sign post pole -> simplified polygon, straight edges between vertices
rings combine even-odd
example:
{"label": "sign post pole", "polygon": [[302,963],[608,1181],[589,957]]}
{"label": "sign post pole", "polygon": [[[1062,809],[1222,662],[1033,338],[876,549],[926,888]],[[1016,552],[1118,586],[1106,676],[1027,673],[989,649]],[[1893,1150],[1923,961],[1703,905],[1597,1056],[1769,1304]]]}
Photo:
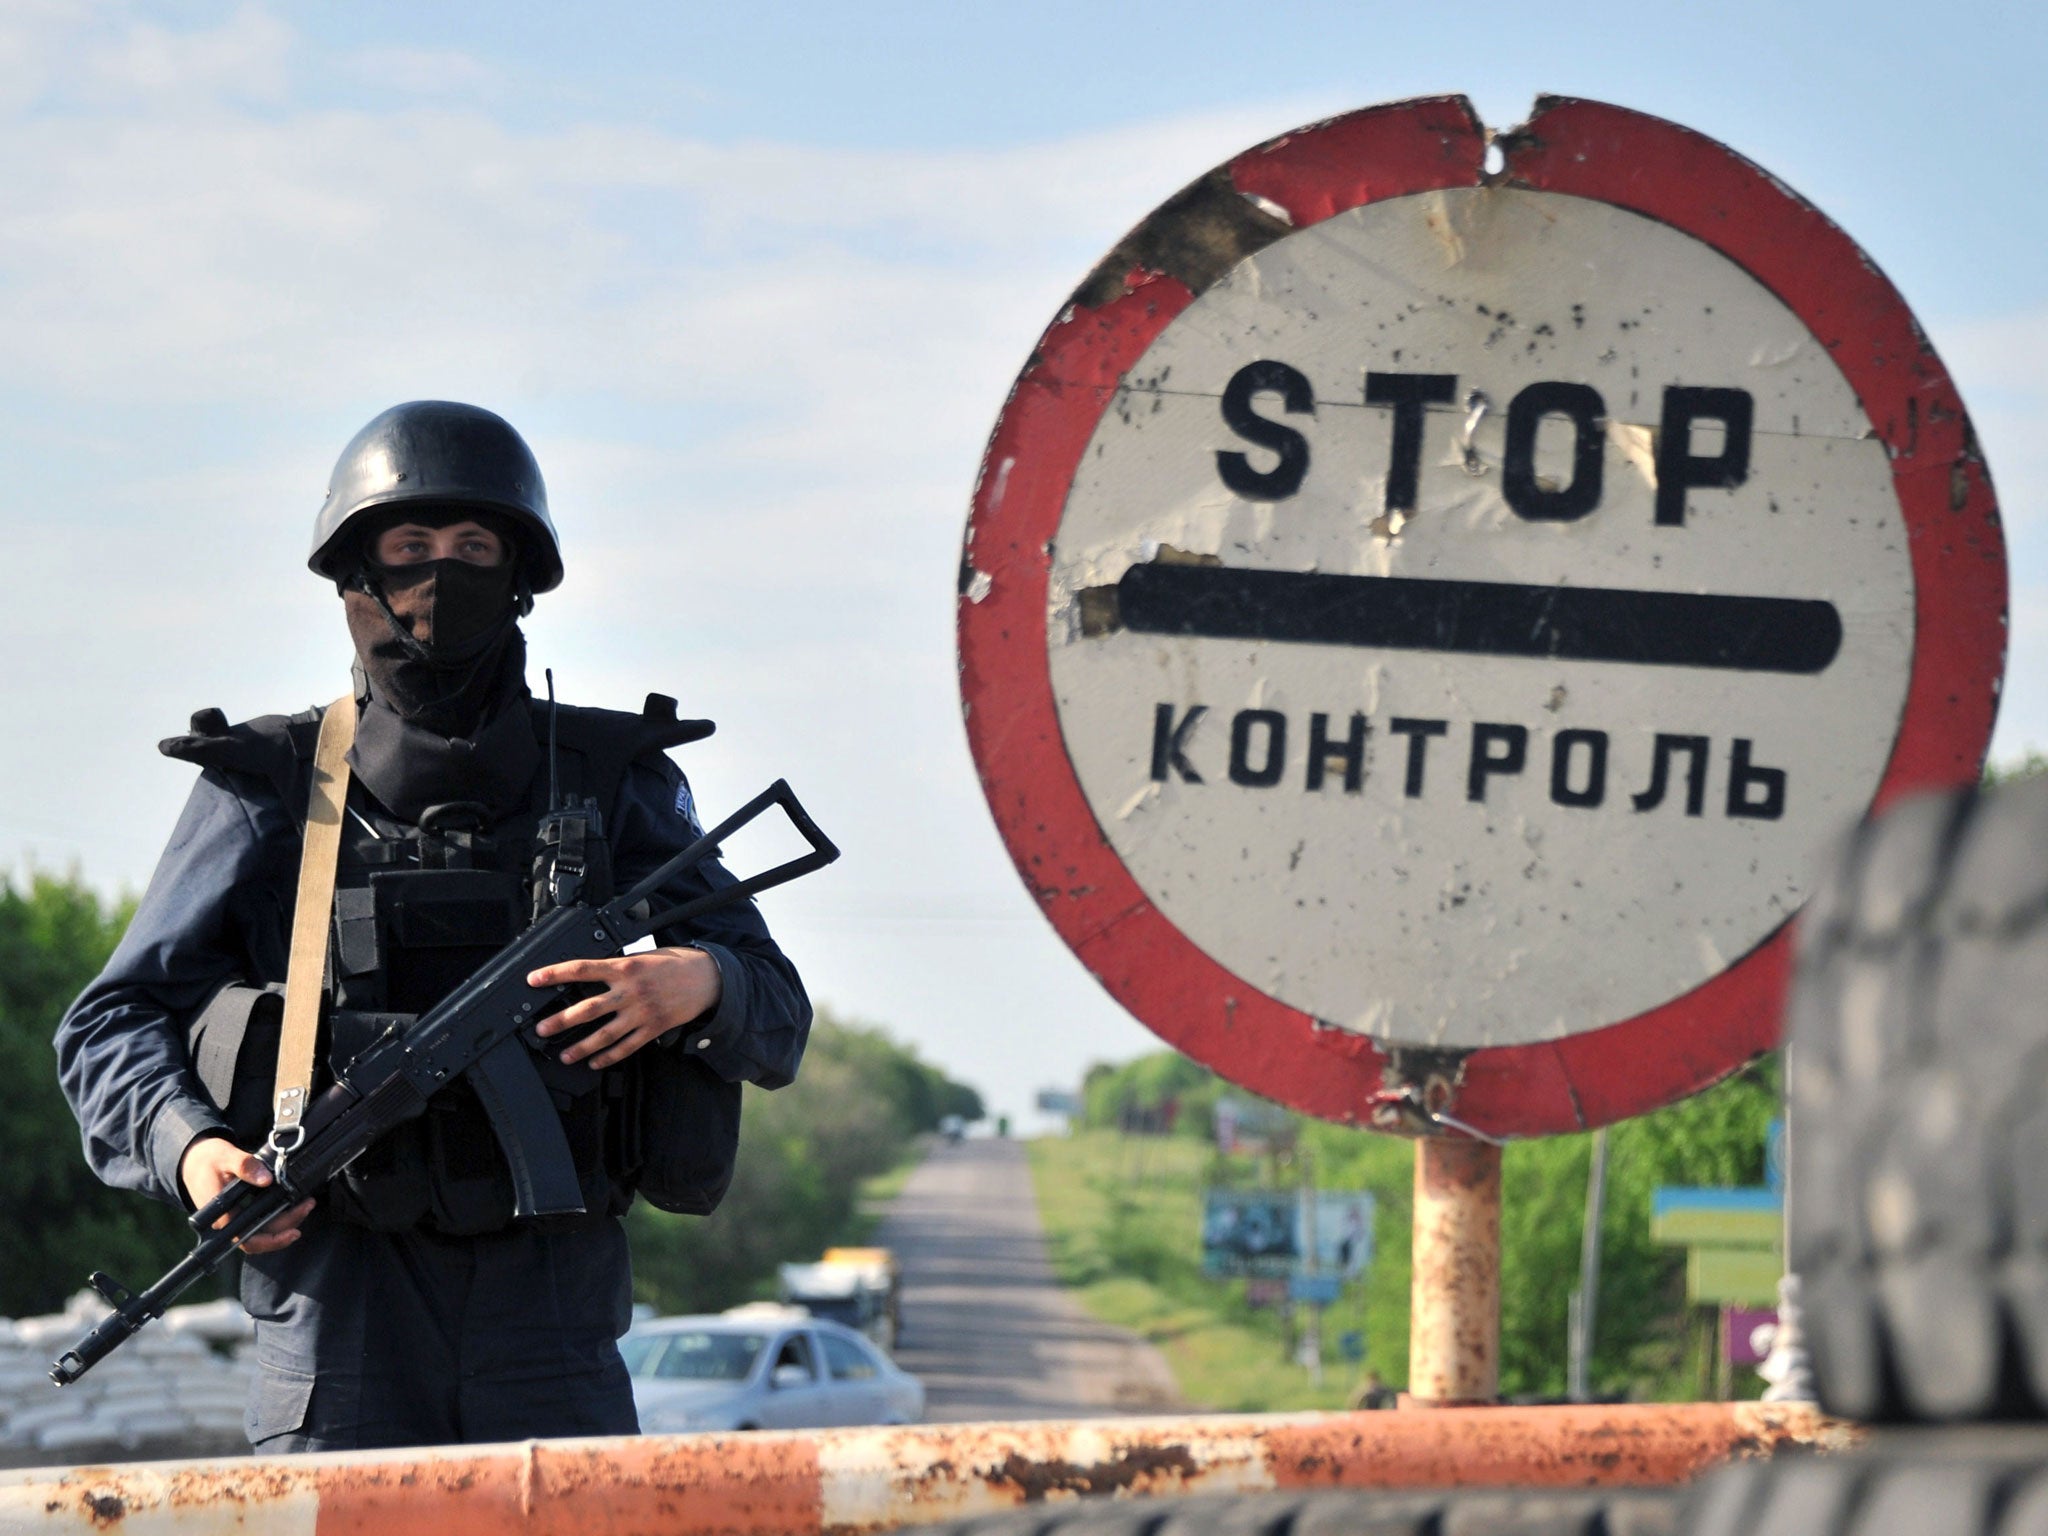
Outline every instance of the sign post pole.
{"label": "sign post pole", "polygon": [[1483,1141],[1426,1136],[1416,1142],[1411,1294],[1410,1401],[1419,1408],[1489,1404],[1497,1398],[1499,1365],[1501,1148]]}

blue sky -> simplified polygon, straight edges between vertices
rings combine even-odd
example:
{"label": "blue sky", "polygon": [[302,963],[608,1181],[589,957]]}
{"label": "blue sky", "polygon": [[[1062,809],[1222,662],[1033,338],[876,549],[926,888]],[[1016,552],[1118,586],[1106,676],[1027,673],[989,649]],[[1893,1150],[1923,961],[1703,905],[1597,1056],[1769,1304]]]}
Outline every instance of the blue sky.
{"label": "blue sky", "polygon": [[1689,124],[1759,160],[1845,225],[1898,283],[1944,353],[1978,422],[2006,508],[2014,571],[2014,657],[1998,752],[2048,744],[2048,286],[2037,138],[2048,21],[2022,5],[1888,6],[865,5],[61,4],[0,4],[0,418],[0,520],[16,581],[0,616],[9,729],[0,738],[0,863],[76,869],[108,890],[143,882],[188,782],[151,747],[202,705],[244,716],[332,697],[348,660],[338,604],[300,565],[328,466],[360,422],[400,398],[472,398],[512,418],[541,454],[566,540],[571,579],[529,627],[570,700],[628,706],[658,688],[722,725],[684,760],[712,812],[785,772],[849,850],[844,864],[768,907],[819,996],[843,1012],[886,1022],[1014,1112],[1042,1085],[1150,1045],[1039,921],[987,820],[957,722],[950,629],[959,533],[983,438],[1035,336],[1098,255],[1157,201],[1231,152],[1317,115],[1408,95],[1462,89],[1498,124],[1545,90],[1611,99]]}

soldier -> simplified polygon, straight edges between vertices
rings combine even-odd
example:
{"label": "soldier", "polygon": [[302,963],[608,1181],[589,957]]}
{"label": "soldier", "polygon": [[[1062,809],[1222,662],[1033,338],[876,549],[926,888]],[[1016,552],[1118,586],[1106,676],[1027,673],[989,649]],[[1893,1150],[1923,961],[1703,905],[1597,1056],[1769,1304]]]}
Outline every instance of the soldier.
{"label": "soldier", "polygon": [[[233,726],[212,710],[160,749],[203,770],[122,944],[58,1026],[59,1073],[99,1177],[195,1209],[235,1179],[269,1181],[253,1150],[269,1131],[284,983],[294,937],[325,957],[318,1058],[332,1067],[438,1000],[520,931],[575,849],[575,873],[606,900],[606,853],[619,882],[633,882],[700,835],[687,782],[663,750],[711,733],[658,695],[639,716],[537,703],[528,692],[520,619],[564,574],[539,468],[518,433],[490,411],[446,402],[411,402],[382,413],[344,449],[317,520],[310,566],[340,592],[354,646],[355,727],[328,931],[292,933],[320,710]],[[631,1275],[622,1215],[637,1189],[669,1210],[709,1211],[730,1181],[742,1079],[773,1088],[792,1080],[809,1030],[810,1006],[798,977],[749,901],[708,913],[647,952],[545,968],[533,983],[579,982],[580,999],[541,1025],[560,1059],[538,1058],[576,1162],[587,1214],[515,1221],[506,1159],[474,1093],[458,1082],[308,1201],[244,1243],[241,1296],[256,1321],[258,1374],[246,1426],[258,1451],[328,1450],[634,1432],[637,1418],[616,1341],[630,1322]],[[663,907],[732,881],[713,861],[674,878],[656,900]],[[583,808],[571,835],[545,815],[556,801]]]}

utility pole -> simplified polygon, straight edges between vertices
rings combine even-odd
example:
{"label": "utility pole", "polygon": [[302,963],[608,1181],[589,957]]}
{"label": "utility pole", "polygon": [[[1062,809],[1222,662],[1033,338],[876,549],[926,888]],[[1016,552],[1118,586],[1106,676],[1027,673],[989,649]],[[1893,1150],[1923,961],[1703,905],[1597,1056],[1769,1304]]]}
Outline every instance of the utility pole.
{"label": "utility pole", "polygon": [[1580,1286],[1572,1295],[1568,1344],[1568,1396],[1577,1403],[1590,1400],[1589,1375],[1596,1327],[1608,1142],[1605,1126],[1593,1133],[1582,1243]]}
{"label": "utility pole", "polygon": [[1299,1227],[1303,1235],[1302,1273],[1310,1283],[1308,1320],[1302,1354],[1309,1371],[1312,1386],[1320,1388],[1323,1384],[1322,1337],[1323,1305],[1314,1286],[1319,1275],[1318,1206],[1313,1173],[1313,1159],[1305,1147],[1298,1154],[1301,1175]]}

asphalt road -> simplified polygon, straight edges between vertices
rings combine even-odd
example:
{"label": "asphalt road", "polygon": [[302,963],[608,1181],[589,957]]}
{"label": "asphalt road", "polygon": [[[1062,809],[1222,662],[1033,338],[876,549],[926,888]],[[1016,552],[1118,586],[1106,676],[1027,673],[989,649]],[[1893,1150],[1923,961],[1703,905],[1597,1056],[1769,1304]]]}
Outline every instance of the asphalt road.
{"label": "asphalt road", "polygon": [[1023,1146],[1012,1140],[974,1139],[951,1145],[939,1142],[890,1208],[876,1240],[894,1250],[903,1268],[902,1334],[894,1357],[928,1386],[927,1419],[945,1422],[997,1419],[1042,1419],[1173,1411],[1180,1407],[1163,1357],[1138,1337],[1094,1320],[1058,1285],[1049,1266]]}

